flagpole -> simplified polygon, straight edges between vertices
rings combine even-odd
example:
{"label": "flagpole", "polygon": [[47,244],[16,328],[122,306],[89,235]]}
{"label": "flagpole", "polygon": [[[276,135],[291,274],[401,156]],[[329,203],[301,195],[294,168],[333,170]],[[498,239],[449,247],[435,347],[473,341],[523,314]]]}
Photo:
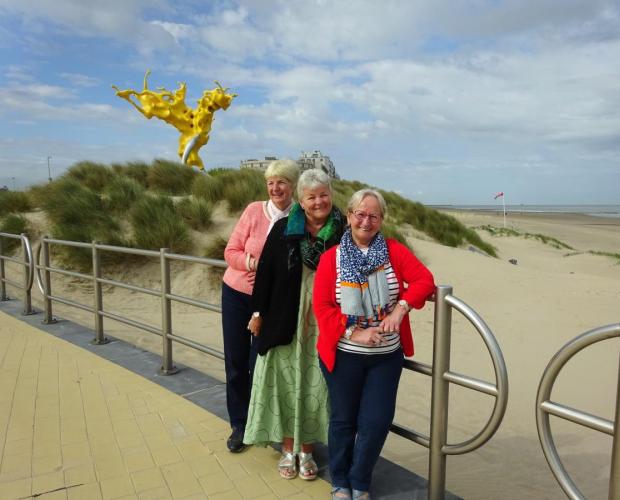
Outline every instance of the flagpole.
{"label": "flagpole", "polygon": [[503,208],[503,227],[506,228],[506,214],[505,199],[505,195],[502,196]]}

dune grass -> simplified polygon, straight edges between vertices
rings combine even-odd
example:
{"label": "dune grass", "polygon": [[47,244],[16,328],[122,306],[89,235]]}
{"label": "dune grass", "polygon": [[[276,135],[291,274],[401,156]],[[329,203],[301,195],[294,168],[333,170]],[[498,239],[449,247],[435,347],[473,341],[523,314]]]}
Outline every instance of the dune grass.
{"label": "dune grass", "polygon": [[138,181],[131,177],[123,175],[117,175],[109,182],[104,191],[104,198],[106,206],[111,210],[118,213],[124,212],[130,209],[143,195],[145,190],[142,184]]}
{"label": "dune grass", "polygon": [[[227,240],[221,236],[217,236],[204,250],[203,255],[204,257],[213,259],[224,260],[224,252],[227,244]],[[213,266],[208,266],[208,275],[209,281],[212,286],[217,286],[222,280],[225,270],[225,269]]]}
{"label": "dune grass", "polygon": [[616,264],[620,264],[620,253],[615,253],[602,251],[590,250],[589,249],[588,253],[593,255],[609,257],[616,260]]}
{"label": "dune grass", "polygon": [[114,173],[111,168],[103,164],[89,161],[81,161],[72,166],[63,177],[69,177],[74,179],[84,186],[98,193],[102,192],[109,182],[111,182],[114,177]]}
{"label": "dune grass", "polygon": [[113,164],[111,167],[114,172],[118,175],[127,177],[139,183],[144,188],[148,188],[148,173],[150,166],[143,162],[128,162],[125,164]]}
{"label": "dune grass", "polygon": [[203,230],[209,228],[212,223],[212,216],[213,208],[210,202],[202,198],[187,197],[180,200],[176,205],[176,210],[183,219],[192,229],[199,230]]}
{"label": "dune grass", "polygon": [[[22,233],[30,234],[30,225],[27,219],[22,214],[10,213],[0,220],[0,232],[18,235]],[[17,239],[1,237],[1,242],[2,252],[5,254],[11,255],[21,246],[21,241]]]}
{"label": "dune grass", "polygon": [[179,163],[160,159],[156,159],[147,172],[147,179],[148,189],[171,195],[186,195],[190,193],[192,182],[198,173],[192,169]]}
{"label": "dune grass", "polygon": [[[122,245],[126,243],[120,235],[120,227],[118,221],[106,208],[100,194],[87,187],[73,176],[67,176],[46,186],[45,193],[41,200],[42,206],[52,224],[51,235],[57,239],[82,242],[90,242],[94,241],[114,245]],[[61,246],[59,250],[59,255],[63,261],[71,262],[81,269],[89,269],[92,263],[91,253],[89,249]]]}
{"label": "dune grass", "polygon": [[[1,200],[21,209],[42,208],[52,222],[52,233],[55,238],[82,241],[96,240],[113,244],[121,243],[146,248],[168,247],[178,252],[192,248],[189,228],[204,230],[210,227],[213,206],[224,201],[230,215],[237,215],[252,201],[268,199],[263,171],[250,169],[216,168],[203,174],[178,163],[165,160],[156,160],[151,164],[132,162],[108,166],[93,162],[80,162],[71,167],[64,175],[55,181],[30,188],[28,192]],[[495,247],[481,239],[476,231],[466,227],[454,218],[418,203],[406,199],[396,193],[380,190],[388,203],[388,216],[384,224],[384,233],[402,242],[407,241],[402,232],[402,226],[409,225],[442,244],[455,247],[472,244],[490,256],[496,256]],[[334,204],[344,212],[349,198],[355,191],[370,186],[357,181],[333,180]],[[118,231],[122,220],[128,220],[133,229],[133,240],[125,242]],[[184,196],[175,207],[172,200],[162,201],[170,196]]]}
{"label": "dune grass", "polygon": [[221,169],[210,170],[207,175],[196,178],[192,186],[192,195],[215,203],[221,201],[227,201],[228,210],[231,215],[241,212],[251,201],[268,199],[263,172],[252,169]]}
{"label": "dune grass", "polygon": [[553,237],[537,233],[521,232],[511,228],[500,228],[488,225],[477,226],[477,229],[483,230],[494,236],[506,236],[521,237],[527,239],[534,239],[558,249],[563,249],[574,250],[574,248],[567,244]]}
{"label": "dune grass", "polygon": [[176,253],[183,253],[191,248],[191,241],[187,225],[176,210],[172,201],[169,197],[161,195],[144,196],[132,208],[130,212],[130,220],[133,230],[133,239],[136,247],[145,249],[156,250],[167,248]]}
{"label": "dune grass", "polygon": [[30,198],[27,193],[20,191],[0,191],[0,216],[11,213],[21,213],[30,211],[32,208],[32,203]]}

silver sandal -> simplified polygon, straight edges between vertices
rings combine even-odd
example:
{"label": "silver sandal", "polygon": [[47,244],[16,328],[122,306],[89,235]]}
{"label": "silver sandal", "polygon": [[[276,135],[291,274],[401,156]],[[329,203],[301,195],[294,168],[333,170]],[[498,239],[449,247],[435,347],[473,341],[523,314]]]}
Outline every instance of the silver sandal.
{"label": "silver sandal", "polygon": [[318,472],[318,467],[313,457],[312,452],[307,453],[303,452],[299,452],[299,475],[301,479],[306,480],[313,480],[317,478]]}
{"label": "silver sandal", "polygon": [[294,479],[297,475],[297,458],[296,453],[283,451],[280,459],[278,463],[278,468],[279,474],[282,478],[287,480]]}

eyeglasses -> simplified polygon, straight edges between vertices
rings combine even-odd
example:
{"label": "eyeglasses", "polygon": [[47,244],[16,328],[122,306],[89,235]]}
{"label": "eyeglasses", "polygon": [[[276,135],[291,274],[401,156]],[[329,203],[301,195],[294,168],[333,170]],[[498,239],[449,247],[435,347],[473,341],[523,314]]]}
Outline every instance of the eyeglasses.
{"label": "eyeglasses", "polygon": [[364,219],[368,218],[370,222],[374,224],[378,222],[380,220],[381,216],[382,215],[371,213],[367,213],[363,211],[359,210],[355,210],[351,212],[359,222],[363,222],[365,220]]}

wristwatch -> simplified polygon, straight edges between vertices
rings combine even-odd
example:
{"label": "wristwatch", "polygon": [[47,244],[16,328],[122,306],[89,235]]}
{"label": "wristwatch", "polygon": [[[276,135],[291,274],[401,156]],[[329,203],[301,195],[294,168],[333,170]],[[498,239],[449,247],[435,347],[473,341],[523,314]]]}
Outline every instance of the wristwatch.
{"label": "wristwatch", "polygon": [[406,300],[402,299],[401,299],[396,303],[399,305],[405,308],[406,311],[409,312],[411,308],[410,307]]}
{"label": "wristwatch", "polygon": [[260,316],[260,312],[257,311],[252,313],[252,318],[259,318]]}
{"label": "wristwatch", "polygon": [[346,328],[344,335],[343,335],[346,340],[350,340],[353,333],[356,328],[356,325],[352,325]]}

